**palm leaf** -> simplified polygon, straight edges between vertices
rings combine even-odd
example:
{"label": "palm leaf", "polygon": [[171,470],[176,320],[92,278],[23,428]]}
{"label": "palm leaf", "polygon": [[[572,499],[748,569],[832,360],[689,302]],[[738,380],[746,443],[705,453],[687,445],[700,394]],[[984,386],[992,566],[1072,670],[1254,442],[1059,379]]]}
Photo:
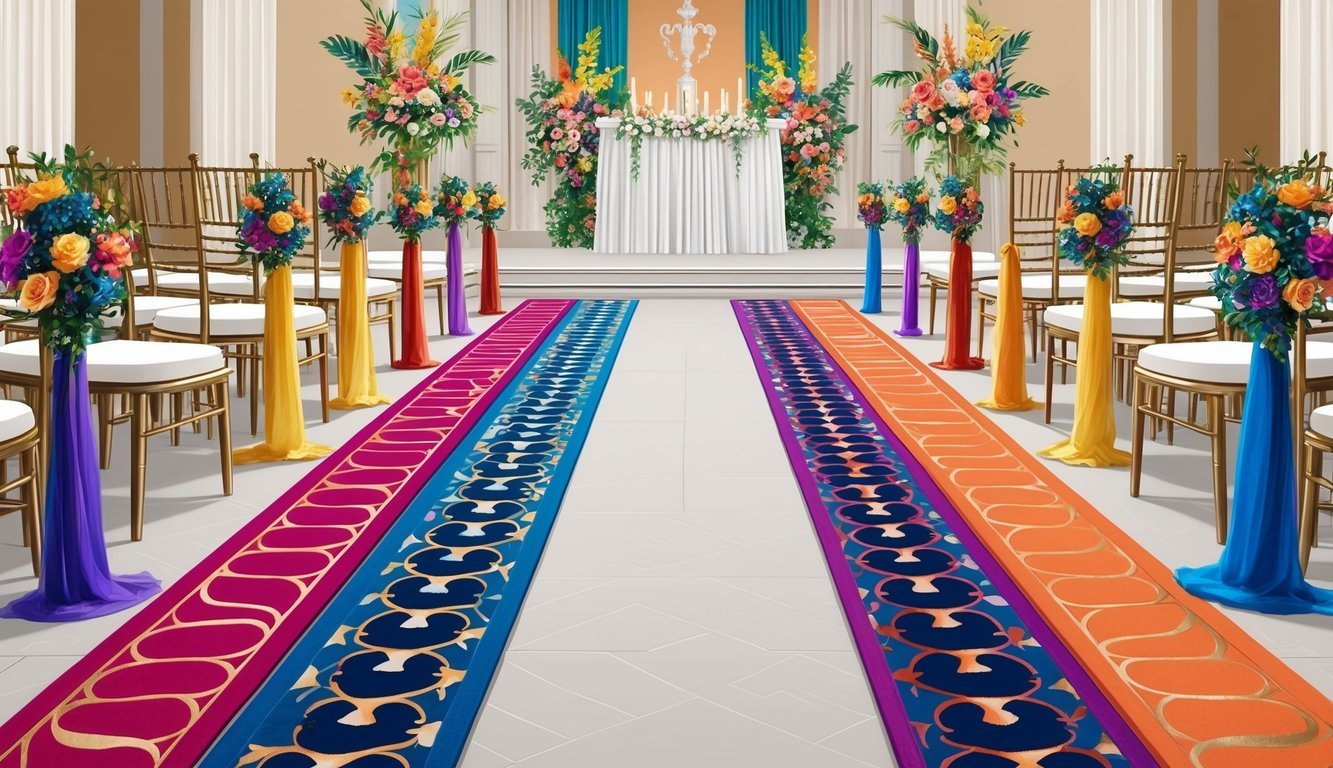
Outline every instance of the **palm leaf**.
{"label": "palm leaf", "polygon": [[443,19],[432,50],[432,60],[437,60],[461,41],[466,28],[468,17],[466,12],[460,12]]}
{"label": "palm leaf", "polygon": [[930,56],[929,62],[933,66],[938,66],[939,48],[939,43],[934,36],[914,22],[894,17],[886,17],[886,21],[911,35],[918,47]]}
{"label": "palm leaf", "polygon": [[1045,87],[1037,84],[1024,81],[1018,81],[1010,85],[1020,99],[1034,99],[1043,97],[1049,95],[1050,91]]}
{"label": "palm leaf", "polygon": [[966,15],[969,21],[982,27],[983,29],[989,26],[989,19],[981,12],[979,8],[969,4],[966,10]]}
{"label": "palm leaf", "polygon": [[875,75],[872,80],[872,84],[877,87],[896,87],[904,85],[913,85],[922,79],[923,73],[919,71],[887,71]]}
{"label": "palm leaf", "polygon": [[321,46],[332,55],[343,62],[351,69],[364,79],[373,79],[376,75],[376,66],[373,58],[364,43],[342,35],[334,35],[320,42]]}
{"label": "palm leaf", "polygon": [[1001,46],[996,58],[996,65],[1000,72],[1007,71],[1017,60],[1027,48],[1031,35],[1030,31],[1022,30],[1015,33],[1005,40]]}
{"label": "palm leaf", "polygon": [[480,64],[494,64],[498,60],[491,54],[476,50],[470,50],[456,54],[443,66],[443,71],[456,77],[463,75],[468,69]]}

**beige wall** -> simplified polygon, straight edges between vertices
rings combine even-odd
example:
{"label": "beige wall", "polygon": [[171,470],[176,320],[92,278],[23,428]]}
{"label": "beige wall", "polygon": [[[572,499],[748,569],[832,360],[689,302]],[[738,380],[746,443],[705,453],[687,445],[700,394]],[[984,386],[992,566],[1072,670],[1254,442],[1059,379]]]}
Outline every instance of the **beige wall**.
{"label": "beige wall", "polygon": [[187,158],[191,151],[191,87],[190,64],[191,42],[190,6],[188,2],[169,2],[164,2],[163,39],[163,164],[169,167],[178,167],[188,164]]}
{"label": "beige wall", "polygon": [[[1280,146],[1280,56],[1280,4],[1270,0],[1219,0],[1220,91],[1219,98],[1219,150],[1222,158],[1243,159],[1245,149],[1258,145],[1260,159],[1271,163],[1278,161]],[[1267,55],[1253,55],[1264,51]]]}
{"label": "beige wall", "polygon": [[1185,154],[1192,165],[1198,158],[1199,119],[1215,119],[1215,115],[1200,116],[1197,107],[1197,87],[1199,66],[1198,11],[1197,0],[1172,0],[1172,47],[1170,52],[1171,84],[1169,95],[1173,102],[1171,133],[1171,155]]}
{"label": "beige wall", "polygon": [[[75,61],[75,141],[80,149],[91,147],[97,159],[122,164],[137,162],[140,156],[140,87],[138,53],[140,45],[139,0],[78,0],[76,7],[75,32],[79,53]],[[103,41],[115,41],[109,46]]]}

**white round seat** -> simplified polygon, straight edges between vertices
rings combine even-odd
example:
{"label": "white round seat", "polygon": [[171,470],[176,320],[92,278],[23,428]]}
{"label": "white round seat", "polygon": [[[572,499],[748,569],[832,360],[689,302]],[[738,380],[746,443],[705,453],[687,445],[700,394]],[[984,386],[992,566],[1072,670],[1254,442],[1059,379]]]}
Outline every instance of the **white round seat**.
{"label": "white round seat", "polygon": [[[1159,297],[1164,295],[1166,282],[1164,275],[1121,276],[1119,283],[1119,292],[1121,296],[1129,298]],[[1197,271],[1175,272],[1174,289],[1177,293],[1197,293],[1207,291],[1214,283],[1211,272]]]}
{"label": "white round seat", "polygon": [[[314,272],[297,272],[292,275],[294,297],[299,300],[313,300],[315,296]],[[341,275],[335,272],[331,273],[320,272],[319,291],[322,300],[337,300],[341,294]],[[397,285],[391,281],[382,279],[366,278],[365,284],[367,298],[376,298],[392,296],[398,291]]]}
{"label": "white round seat", "polygon": [[1333,438],[1333,405],[1325,405],[1313,411],[1310,418],[1310,428],[1315,432],[1327,438]]}
{"label": "white round seat", "polygon": [[[253,278],[249,275],[227,272],[208,272],[208,285],[210,292],[231,296],[253,296],[254,285]],[[198,292],[200,281],[196,272],[175,272],[158,270],[156,274],[155,286],[159,289]],[[149,286],[147,269],[134,269],[131,274],[136,287]],[[263,285],[262,277],[259,285]]]}
{"label": "white round seat", "polygon": [[[368,278],[389,280],[401,282],[403,274],[403,268],[401,263],[379,262],[371,262],[368,266]],[[447,276],[447,269],[443,264],[429,263],[423,263],[421,275],[424,281],[444,280]]]}
{"label": "white round seat", "polygon": [[[1253,343],[1237,341],[1207,341],[1150,345],[1140,350],[1138,364],[1146,370],[1176,378],[1212,383],[1242,385],[1248,381],[1253,349]],[[1315,379],[1333,377],[1333,343],[1306,341],[1307,377]]]}
{"label": "white round seat", "polygon": [[[992,262],[983,262],[979,263],[974,261],[972,268],[973,280],[997,278],[1000,272],[1000,264]],[[930,277],[940,280],[948,281],[950,274],[950,266],[946,263],[927,267],[923,270]]]}
{"label": "white round seat", "polygon": [[[367,259],[371,264],[380,263],[401,264],[402,258],[402,250],[374,250],[367,253]],[[421,255],[423,264],[434,264],[445,265],[447,261],[447,252],[436,250],[423,250]]]}
{"label": "white round seat", "polygon": [[[189,298],[165,296],[144,295],[132,296],[136,325],[151,325],[155,320],[157,315],[162,311],[198,305],[198,300]],[[113,316],[107,317],[104,322],[106,327],[113,328],[119,328],[123,321],[123,316],[119,312]]]}
{"label": "white round seat", "polygon": [[[951,251],[945,250],[924,250],[919,253],[922,265],[940,264],[938,263],[948,264],[952,256]],[[978,263],[994,263],[997,261],[994,253],[982,251],[973,251],[972,258],[974,265]]]}
{"label": "white round seat", "polygon": [[[1119,302],[1111,304],[1112,335],[1121,337],[1148,338],[1162,336],[1165,325],[1164,317],[1165,305],[1158,302]],[[1189,305],[1175,305],[1173,313],[1173,333],[1180,335],[1204,334],[1216,329],[1217,319],[1216,313],[1205,308]],[[1045,310],[1044,318],[1046,326],[1060,329],[1077,334],[1083,326],[1084,305],[1079,304],[1053,306]]]}
{"label": "white round seat", "polygon": [[[209,305],[209,333],[211,337],[255,337],[263,335],[266,306],[261,304],[238,303]],[[200,333],[200,306],[193,306],[160,311],[154,321],[154,328],[164,332],[186,335],[196,335]],[[322,308],[298,304],[293,307],[293,318],[297,332],[327,323],[327,316]]]}
{"label": "white round seat", "polygon": [[35,425],[35,419],[32,409],[24,403],[7,400],[0,400],[0,442],[7,442],[28,433]]}
{"label": "white round seat", "polygon": [[[1023,300],[1048,301],[1052,299],[1052,275],[1048,273],[1030,273],[1021,276],[1022,296]],[[1083,298],[1087,278],[1082,275],[1061,275],[1059,279],[1059,300]],[[978,287],[978,292],[990,298],[998,297],[999,287],[999,279],[981,281]]]}
{"label": "white round seat", "polygon": [[[107,384],[146,384],[178,380],[223,370],[226,366],[221,349],[212,345],[162,342],[111,340],[88,346],[86,355],[89,382]],[[0,347],[0,370],[36,377],[40,375],[40,350],[36,339],[17,342]]]}
{"label": "white round seat", "polygon": [[1214,296],[1196,297],[1190,301],[1189,305],[1208,309],[1216,313],[1220,313],[1223,308],[1221,299]]}

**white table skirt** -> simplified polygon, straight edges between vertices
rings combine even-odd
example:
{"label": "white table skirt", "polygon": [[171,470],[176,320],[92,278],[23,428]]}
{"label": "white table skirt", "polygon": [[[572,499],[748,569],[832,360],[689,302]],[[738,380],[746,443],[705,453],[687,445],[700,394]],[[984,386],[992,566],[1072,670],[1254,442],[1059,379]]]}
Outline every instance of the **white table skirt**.
{"label": "white table skirt", "polygon": [[762,254],[787,252],[784,191],[780,131],[785,122],[769,120],[767,132],[745,140],[742,147],[742,161],[738,174],[734,147],[729,141],[646,137],[641,143],[639,179],[632,179],[632,141],[615,136],[619,120],[605,117],[597,122],[602,132],[599,152],[597,213],[594,250],[599,253]]}

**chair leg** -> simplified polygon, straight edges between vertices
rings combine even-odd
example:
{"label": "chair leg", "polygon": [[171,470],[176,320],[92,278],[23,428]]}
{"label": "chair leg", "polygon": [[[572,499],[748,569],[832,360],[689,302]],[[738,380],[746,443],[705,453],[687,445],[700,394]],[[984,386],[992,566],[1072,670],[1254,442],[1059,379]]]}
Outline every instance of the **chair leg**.
{"label": "chair leg", "polygon": [[447,331],[445,316],[446,307],[445,294],[445,284],[436,284],[437,306],[440,334],[445,335]]}
{"label": "chair leg", "polygon": [[1211,428],[1213,472],[1213,489],[1215,504],[1215,513],[1216,535],[1218,544],[1225,544],[1227,539],[1229,510],[1227,486],[1227,442],[1226,437],[1227,423],[1223,416],[1225,405],[1222,398],[1217,396],[1209,396],[1207,400],[1208,422]]}
{"label": "chair leg", "polygon": [[[184,393],[179,392],[171,394],[171,413],[170,418],[173,424],[177,424],[184,416]],[[171,444],[173,447],[180,445],[181,428],[178,426],[172,429],[170,433]]]}
{"label": "chair leg", "polygon": [[328,364],[329,358],[328,350],[329,336],[327,332],[320,337],[322,349],[322,353],[318,359],[319,382],[323,423],[328,423],[330,419],[330,408]]}
{"label": "chair leg", "polygon": [[389,305],[387,326],[389,335],[390,361],[397,360],[397,306],[395,301]]}
{"label": "chair leg", "polygon": [[979,358],[984,358],[985,311],[986,303],[986,299],[978,294],[977,321],[977,329],[976,333],[977,339],[977,349],[976,356]]}
{"label": "chair leg", "polygon": [[1303,457],[1303,472],[1301,476],[1298,548],[1299,559],[1302,572],[1307,572],[1310,554],[1316,538],[1317,526],[1317,501],[1319,486],[1314,482],[1319,473],[1323,459],[1322,452],[1315,446],[1304,444]]}
{"label": "chair leg", "polygon": [[251,436],[254,437],[258,435],[258,415],[259,393],[259,385],[261,361],[257,356],[249,367],[250,371],[250,422]]}
{"label": "chair leg", "polygon": [[1133,388],[1132,410],[1131,415],[1132,419],[1130,493],[1131,497],[1137,498],[1140,494],[1144,442],[1145,438],[1144,433],[1146,417],[1144,409],[1148,387],[1144,382],[1135,377]]}
{"label": "chair leg", "polygon": [[936,306],[938,298],[938,287],[934,282],[930,282],[930,288],[929,311],[928,325],[929,335],[934,335],[936,326]]}
{"label": "chair leg", "polygon": [[111,421],[114,415],[113,408],[114,399],[111,394],[97,395],[97,407],[100,459],[100,466],[102,470],[110,469],[110,464],[112,448],[112,428]]}
{"label": "chair leg", "polygon": [[227,380],[215,385],[212,395],[220,411],[216,416],[221,465],[223,493],[227,496],[233,495],[233,468],[230,395],[229,393],[230,385]]}
{"label": "chair leg", "polygon": [[23,506],[24,524],[26,543],[30,550],[33,572],[34,576],[40,576],[40,566],[42,554],[42,530],[41,501],[38,489],[37,450],[35,446],[20,453],[20,471],[27,479],[20,488],[20,500]]}
{"label": "chair leg", "polygon": [[1054,349],[1055,341],[1054,337],[1048,335],[1046,349],[1045,382],[1045,400],[1044,423],[1050,424],[1052,417],[1053,377],[1055,363],[1054,359],[1055,353]]}
{"label": "chair leg", "polygon": [[1035,306],[1030,313],[1030,331],[1032,362],[1035,363],[1038,361],[1039,349],[1039,331],[1040,327],[1039,310]]}
{"label": "chair leg", "polygon": [[146,483],[146,470],[147,438],[145,434],[148,427],[148,395],[139,394],[135,396],[130,420],[132,425],[131,462],[131,537],[133,541],[141,541],[143,536],[144,520],[144,498]]}
{"label": "chair leg", "polygon": [[235,359],[237,374],[237,397],[242,398],[246,397],[247,389],[246,360],[242,352],[242,348],[237,347],[237,355]]}
{"label": "chair leg", "polygon": [[1165,424],[1167,444],[1169,446],[1174,446],[1174,433],[1175,425],[1172,420],[1176,414],[1176,402],[1177,398],[1175,390],[1171,388],[1164,388],[1166,411],[1168,418]]}

